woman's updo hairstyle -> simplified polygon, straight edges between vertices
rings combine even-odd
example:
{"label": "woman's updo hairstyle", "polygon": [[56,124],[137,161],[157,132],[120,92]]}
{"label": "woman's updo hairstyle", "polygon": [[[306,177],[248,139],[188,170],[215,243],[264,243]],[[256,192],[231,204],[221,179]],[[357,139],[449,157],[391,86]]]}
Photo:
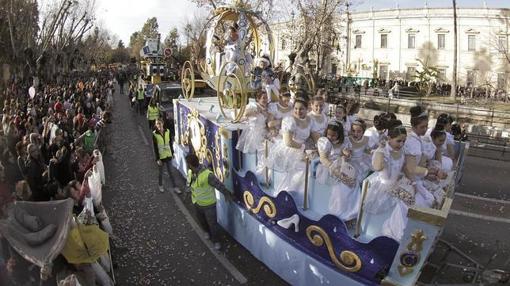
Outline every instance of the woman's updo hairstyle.
{"label": "woman's updo hairstyle", "polygon": [[442,136],[446,136],[445,127],[445,126],[444,122],[439,122],[439,117],[434,128],[431,132],[430,135],[432,139],[436,139]]}
{"label": "woman's updo hairstyle", "polygon": [[453,123],[453,117],[445,113],[443,113],[439,115],[437,119],[436,124],[440,124],[444,126],[448,125]]}
{"label": "woman's updo hairstyle", "polygon": [[407,135],[407,132],[405,128],[400,120],[391,120],[387,122],[388,137],[393,138],[395,138],[403,134],[403,135]]}
{"label": "woman's updo hairstyle", "polygon": [[330,130],[338,134],[338,138],[341,143],[343,143],[345,138],[344,137],[344,128],[341,122],[337,120],[333,120],[329,122],[324,134],[324,136],[327,136],[327,131]]}
{"label": "woman's updo hairstyle", "polygon": [[387,113],[380,113],[382,114],[375,115],[373,119],[373,124],[376,129],[376,130],[381,131],[387,129],[387,126],[389,119],[387,115]]}
{"label": "woman's updo hairstyle", "polygon": [[414,127],[418,125],[424,121],[427,121],[428,119],[428,114],[424,108],[420,106],[415,106],[410,109],[411,117],[411,125]]}

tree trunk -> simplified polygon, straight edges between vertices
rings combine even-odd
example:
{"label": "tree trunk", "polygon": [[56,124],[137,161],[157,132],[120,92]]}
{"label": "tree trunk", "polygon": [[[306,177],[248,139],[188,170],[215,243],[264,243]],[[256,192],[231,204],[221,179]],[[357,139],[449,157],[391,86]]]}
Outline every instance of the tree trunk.
{"label": "tree trunk", "polygon": [[12,53],[13,56],[16,60],[17,54],[17,52],[15,44],[15,40],[14,36],[12,19],[13,13],[13,1],[11,0],[7,19],[9,28],[10,39],[11,43]]}
{"label": "tree trunk", "polygon": [[453,2],[453,8],[454,28],[454,54],[453,73],[452,82],[451,93],[450,97],[454,98],[456,97],[457,85],[457,71],[458,51],[458,36],[457,17],[456,0],[452,0]]}

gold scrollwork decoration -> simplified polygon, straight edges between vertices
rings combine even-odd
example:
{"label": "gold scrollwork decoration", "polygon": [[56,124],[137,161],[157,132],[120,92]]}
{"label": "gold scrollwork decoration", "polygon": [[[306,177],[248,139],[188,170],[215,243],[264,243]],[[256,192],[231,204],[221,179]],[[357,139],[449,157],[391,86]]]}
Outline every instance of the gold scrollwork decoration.
{"label": "gold scrollwork decoration", "polygon": [[274,218],[276,215],[276,207],[274,203],[269,197],[265,196],[262,197],[255,208],[254,207],[255,204],[253,195],[248,191],[243,192],[243,199],[245,203],[247,209],[256,214],[259,213],[261,208],[263,208],[265,214],[270,218]]}
{"label": "gold scrollwork decoration", "polygon": [[321,227],[314,225],[309,225],[306,230],[306,234],[308,238],[314,246],[320,247],[326,244],[327,249],[332,262],[336,265],[335,266],[341,270],[349,272],[358,272],[362,266],[362,262],[358,255],[354,252],[345,250],[340,253],[340,259],[338,259],[335,253],[333,245],[329,236]]}

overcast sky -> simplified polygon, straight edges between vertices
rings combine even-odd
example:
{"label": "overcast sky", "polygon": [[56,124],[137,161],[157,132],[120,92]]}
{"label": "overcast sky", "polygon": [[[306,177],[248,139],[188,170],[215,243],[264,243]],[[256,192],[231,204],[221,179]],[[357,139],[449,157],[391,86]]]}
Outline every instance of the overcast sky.
{"label": "overcast sky", "polygon": [[[128,45],[130,35],[134,32],[140,30],[146,20],[151,17],[157,17],[160,31],[163,39],[171,28],[176,27],[180,29],[188,19],[192,19],[195,13],[205,13],[204,11],[200,12],[194,4],[187,0],[96,0],[98,22],[120,38]],[[355,10],[368,10],[371,6],[375,9],[390,8],[395,8],[397,4],[402,8],[424,7],[426,0],[350,0],[359,4],[355,5]],[[457,0],[458,7],[483,7],[484,0]],[[486,2],[489,7],[501,7],[510,8],[510,0],[487,0]],[[447,7],[451,5],[451,0],[428,0],[429,7]],[[40,2],[51,2],[57,0],[40,0]]]}

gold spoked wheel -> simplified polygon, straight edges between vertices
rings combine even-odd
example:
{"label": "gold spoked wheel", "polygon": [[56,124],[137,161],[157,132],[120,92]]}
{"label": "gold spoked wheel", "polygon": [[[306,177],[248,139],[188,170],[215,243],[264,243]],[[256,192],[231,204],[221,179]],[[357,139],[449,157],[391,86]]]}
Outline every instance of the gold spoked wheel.
{"label": "gold spoked wheel", "polygon": [[[223,64],[218,77],[216,88],[220,109],[225,118],[232,118],[232,122],[236,123],[240,121],[244,113],[248,101],[247,90],[243,75],[238,75],[242,68],[235,63],[230,63],[228,62]],[[235,66],[236,73],[230,73],[226,76],[226,67],[230,64],[236,65]],[[225,112],[226,108],[233,109],[234,113],[233,116],[228,116]]]}
{"label": "gold spoked wheel", "polygon": [[190,61],[186,61],[183,66],[182,68],[181,75],[181,85],[183,96],[187,99],[193,98],[194,94],[195,86],[195,77],[192,63]]}

